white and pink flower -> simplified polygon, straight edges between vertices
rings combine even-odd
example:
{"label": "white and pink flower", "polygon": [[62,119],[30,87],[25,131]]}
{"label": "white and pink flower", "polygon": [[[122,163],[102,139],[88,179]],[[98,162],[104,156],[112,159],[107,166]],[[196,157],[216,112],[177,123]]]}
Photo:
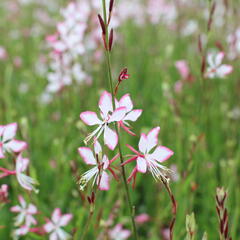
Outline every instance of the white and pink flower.
{"label": "white and pink flower", "polygon": [[223,78],[232,73],[233,69],[234,68],[230,65],[222,64],[225,54],[224,52],[220,52],[216,54],[214,53],[209,53],[207,57],[207,61],[209,66],[207,69],[205,76],[208,78]]}
{"label": "white and pink flower", "polygon": [[17,140],[14,138],[16,134],[17,128],[17,123],[12,123],[10,124],[4,125],[0,125],[0,159],[5,157],[5,153],[7,152],[12,153],[12,152],[17,153],[21,152],[27,148],[27,143],[23,141]]}
{"label": "white and pink flower", "polygon": [[80,155],[83,159],[85,163],[89,165],[93,165],[94,167],[83,174],[79,180],[80,190],[84,190],[85,187],[90,180],[93,179],[92,184],[93,187],[95,183],[98,186],[99,190],[105,191],[109,190],[109,184],[110,178],[107,172],[107,170],[111,172],[111,173],[115,179],[118,179],[117,176],[114,171],[111,167],[110,164],[116,160],[119,156],[119,154],[116,155],[113,159],[109,160],[107,156],[105,154],[102,158],[102,150],[101,146],[98,141],[95,141],[94,148],[94,154],[91,149],[86,147],[82,147],[78,148],[78,151]]}
{"label": "white and pink flower", "polygon": [[36,180],[24,174],[29,164],[29,159],[25,158],[23,158],[21,154],[19,154],[16,160],[16,169],[15,173],[18,181],[21,186],[25,189],[30,191],[34,190],[37,194],[38,190],[33,186],[36,185],[39,183]]}
{"label": "white and pink flower", "polygon": [[123,229],[123,228],[122,224],[117,224],[113,229],[109,230],[109,236],[111,240],[124,240],[129,238],[131,234],[131,231],[127,229]]}
{"label": "white and pink flower", "polygon": [[[173,155],[173,151],[164,146],[157,146],[158,144],[158,135],[160,131],[160,127],[156,127],[151,130],[147,135],[143,133],[141,135],[140,140],[138,145],[139,149],[139,151],[136,150],[131,146],[127,144],[128,148],[135,153],[135,155],[124,163],[124,165],[133,161],[136,161],[137,163],[128,180],[129,181],[133,180],[131,179],[133,178],[135,182],[135,180],[137,172],[146,173],[148,169],[148,171],[150,171],[153,176],[155,180],[162,179],[160,178],[166,179],[166,175],[170,170],[161,164],[163,162],[167,160]],[[155,148],[154,152],[152,150]]]}
{"label": "white and pink flower", "polygon": [[112,130],[108,125],[112,123],[121,121],[125,116],[127,111],[126,107],[120,107],[114,110],[113,109],[112,101],[112,97],[110,93],[106,91],[104,91],[101,96],[99,102],[100,115],[102,119],[100,120],[95,112],[87,111],[81,113],[80,116],[81,120],[86,124],[90,126],[97,125],[98,125],[97,129],[96,129],[85,139],[85,143],[88,143],[94,136],[97,140],[102,133],[104,134],[104,143],[112,150],[114,150],[118,142],[118,137],[116,132]]}
{"label": "white and pink flower", "polygon": [[43,227],[45,231],[46,232],[50,234],[49,239],[52,240],[66,240],[71,238],[71,235],[69,234],[61,228],[66,226],[72,218],[72,214],[66,214],[62,215],[61,210],[58,208],[57,208],[53,211],[52,215],[51,220],[48,220],[48,221]]}
{"label": "white and pink flower", "polygon": [[32,216],[37,214],[37,209],[35,205],[31,204],[27,204],[23,197],[21,196],[18,197],[20,205],[17,205],[10,208],[11,212],[18,213],[19,213],[15,220],[15,226],[25,226],[28,228],[33,225],[36,225],[37,223],[36,219]]}
{"label": "white and pink flower", "polygon": [[131,131],[130,130],[130,126],[128,122],[126,121],[135,121],[140,117],[142,113],[142,109],[133,109],[133,104],[129,94],[126,94],[118,101],[116,98],[115,101],[116,108],[125,107],[126,109],[126,114],[121,121],[118,122],[119,126],[120,126],[127,132],[132,135],[136,135]]}

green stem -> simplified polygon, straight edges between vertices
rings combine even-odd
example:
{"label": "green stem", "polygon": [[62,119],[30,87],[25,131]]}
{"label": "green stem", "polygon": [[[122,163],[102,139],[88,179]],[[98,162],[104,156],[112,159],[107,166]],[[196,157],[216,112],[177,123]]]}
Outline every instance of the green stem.
{"label": "green stem", "polygon": [[[132,227],[134,234],[135,240],[139,239],[138,238],[137,230],[134,217],[135,213],[135,208],[132,204],[132,203],[127,182],[125,167],[121,164],[122,176],[124,184],[125,191],[129,209],[131,217]],[[115,107],[114,95],[113,82],[111,66],[110,51],[109,53],[108,47],[105,52],[107,63],[108,74],[109,82],[112,98],[113,110],[115,110],[116,106]],[[106,34],[105,39],[107,47],[109,42],[108,37],[108,29],[107,18],[106,5],[106,1],[104,0],[102,0],[103,10],[103,15],[106,28]],[[116,122],[115,124],[115,129],[118,136],[118,147],[120,158],[121,163],[125,162],[124,161],[123,155],[122,153],[121,140],[119,130]]]}

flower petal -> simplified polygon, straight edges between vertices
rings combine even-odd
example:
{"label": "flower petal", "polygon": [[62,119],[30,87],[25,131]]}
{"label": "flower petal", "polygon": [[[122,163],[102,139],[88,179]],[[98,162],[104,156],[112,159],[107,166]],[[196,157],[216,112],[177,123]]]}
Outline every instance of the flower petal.
{"label": "flower petal", "polygon": [[108,121],[108,123],[114,122],[117,121],[121,121],[124,117],[126,113],[126,108],[124,107],[119,107],[121,108],[116,109],[113,113]]}
{"label": "flower petal", "polygon": [[224,52],[221,52],[217,54],[215,60],[216,67],[217,66],[219,66],[222,62],[225,55]]}
{"label": "flower petal", "polygon": [[105,191],[109,190],[109,178],[108,174],[104,171],[103,170],[101,177],[99,188],[100,190]]}
{"label": "flower petal", "polygon": [[222,65],[217,69],[217,72],[218,76],[223,77],[224,77],[229,74],[233,71],[233,67],[230,65],[224,65],[226,64]]}
{"label": "flower petal", "polygon": [[44,230],[48,233],[53,231],[54,229],[54,224],[50,221],[43,226]]}
{"label": "flower petal", "polygon": [[150,150],[158,144],[158,135],[160,131],[160,127],[155,127],[157,128],[152,128],[154,129],[150,130],[147,136],[147,152],[152,151]]}
{"label": "flower petal", "polygon": [[12,123],[7,125],[6,125],[3,132],[3,142],[10,141],[8,140],[14,139],[12,138],[16,135],[17,127],[17,123]]}
{"label": "flower petal", "polygon": [[95,154],[100,154],[102,152],[102,148],[100,144],[96,139],[94,142],[94,150]]}
{"label": "flower petal", "polygon": [[86,124],[90,126],[95,125],[99,125],[103,122],[96,116],[98,115],[94,112],[88,111],[84,111],[86,112],[82,112],[80,115],[81,120]]}
{"label": "flower petal", "polygon": [[139,150],[144,154],[146,153],[147,149],[147,136],[143,133],[142,132],[140,139],[138,146],[139,146]]}
{"label": "flower petal", "polygon": [[127,111],[128,112],[132,110],[133,108],[133,104],[129,94],[125,94],[120,100],[118,103],[119,105],[119,107],[126,107]]}
{"label": "flower petal", "polygon": [[166,147],[162,146],[158,146],[155,150],[155,151],[149,156],[153,159],[160,162],[163,162],[170,158],[174,153],[174,152]]}
{"label": "flower petal", "polygon": [[15,153],[21,152],[26,149],[28,145],[27,144],[26,142],[13,139],[13,140],[10,141],[3,146],[8,150],[6,151],[10,151],[17,152]]}
{"label": "flower petal", "polygon": [[54,232],[50,234],[49,239],[50,240],[58,240],[58,237],[56,232]]}
{"label": "flower petal", "polygon": [[24,172],[27,168],[29,163],[29,159],[25,158],[23,158],[21,154],[19,154],[16,160],[16,172],[19,173]]}
{"label": "flower petal", "polygon": [[60,208],[56,208],[53,212],[52,215],[52,219],[53,223],[58,224],[61,218],[61,212]]}
{"label": "flower petal", "polygon": [[4,155],[2,146],[0,146],[0,159],[4,158],[5,156]]}
{"label": "flower petal", "polygon": [[140,172],[145,173],[147,171],[147,167],[146,160],[144,158],[140,157],[138,157],[137,160],[137,171]]}
{"label": "flower petal", "polygon": [[37,212],[37,207],[35,205],[31,204],[29,204],[27,211],[28,213],[32,214],[36,214]]}
{"label": "flower petal", "polygon": [[73,215],[71,214],[64,214],[61,218],[59,224],[59,226],[66,226],[71,219],[72,219]]}
{"label": "flower petal", "polygon": [[118,137],[115,131],[114,131],[107,126],[105,126],[104,131],[104,143],[110,148],[108,149],[114,150],[118,142]]}
{"label": "flower petal", "polygon": [[106,91],[104,91],[101,96],[99,102],[99,107],[105,119],[106,118],[107,118],[108,113],[113,111],[112,101],[112,97],[110,93]]}
{"label": "flower petal", "polygon": [[86,164],[91,165],[96,165],[96,163],[97,165],[96,160],[91,149],[86,147],[81,147],[77,149],[79,150],[78,151],[80,155],[83,159]]}
{"label": "flower petal", "polygon": [[108,168],[110,163],[108,157],[105,155],[104,155],[102,160],[103,166],[103,168],[104,170]]}
{"label": "flower petal", "polygon": [[133,110],[126,115],[123,120],[125,121],[129,120],[131,121],[135,121],[139,118],[142,113],[142,110],[140,109],[137,109]]}

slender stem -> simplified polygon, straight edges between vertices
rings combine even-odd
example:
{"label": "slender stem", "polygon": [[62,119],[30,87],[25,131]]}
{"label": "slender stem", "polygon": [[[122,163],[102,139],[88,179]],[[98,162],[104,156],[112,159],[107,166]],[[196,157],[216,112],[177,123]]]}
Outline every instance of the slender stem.
{"label": "slender stem", "polygon": [[173,240],[173,232],[175,224],[176,219],[177,207],[177,203],[171,190],[169,184],[166,180],[162,178],[162,182],[167,191],[172,203],[172,213],[173,217],[170,224],[170,240]]}
{"label": "slender stem", "polygon": [[[115,110],[116,106],[115,105],[114,97],[113,80],[112,76],[111,63],[110,54],[108,46],[109,41],[108,38],[108,27],[107,18],[106,5],[106,1],[104,0],[102,0],[103,10],[103,15],[106,28],[106,32],[105,39],[107,48],[105,52],[107,62],[108,74],[109,82],[112,98],[113,109]],[[135,208],[132,204],[132,203],[127,182],[125,167],[121,164],[122,175],[123,180],[129,209],[131,216],[132,227],[133,229],[135,240],[139,239],[138,238],[137,230],[134,217],[135,213]],[[124,161],[122,151],[121,143],[121,139],[117,123],[115,123],[115,129],[118,136],[118,147],[120,159],[121,163],[125,162]]]}

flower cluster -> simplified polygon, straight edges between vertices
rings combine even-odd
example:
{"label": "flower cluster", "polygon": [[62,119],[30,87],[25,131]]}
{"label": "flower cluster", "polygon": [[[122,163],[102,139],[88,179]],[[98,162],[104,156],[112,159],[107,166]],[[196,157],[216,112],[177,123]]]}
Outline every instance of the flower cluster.
{"label": "flower cluster", "polygon": [[6,177],[10,175],[15,175],[20,185],[25,189],[30,191],[34,190],[35,192],[39,191],[35,188],[34,184],[35,186],[38,182],[32,178],[28,176],[24,173],[27,169],[29,164],[29,159],[25,158],[22,156],[23,152],[27,147],[27,143],[23,141],[17,140],[14,138],[16,134],[17,128],[17,123],[10,123],[12,124],[4,125],[0,125],[0,157],[1,159],[5,158],[9,155],[13,158],[14,162],[15,168],[14,170],[9,170],[5,168],[1,167],[0,166],[1,175],[0,173],[0,178],[2,178]]}
{"label": "flower cluster", "polygon": [[13,237],[17,239],[22,236],[26,235],[30,232],[34,233],[38,235],[44,235],[49,234],[49,240],[64,240],[71,239],[70,235],[61,228],[66,226],[72,218],[72,214],[66,214],[62,215],[60,209],[58,208],[55,209],[52,214],[51,220],[47,219],[45,224],[42,226],[36,226],[38,223],[34,216],[35,215],[39,214],[36,206],[32,204],[28,204],[22,196],[18,197],[20,204],[15,206],[11,207],[11,212],[18,213],[17,217],[15,219],[15,224],[16,228],[13,233]]}
{"label": "flower cluster", "polygon": [[[118,133],[116,132],[116,128],[120,129],[121,128],[131,135],[136,136],[130,129],[129,121],[134,123],[142,114],[142,109],[134,109],[130,94],[126,94],[118,100],[112,96],[109,92],[105,91],[101,94],[98,105],[100,110],[99,117],[97,113],[90,111],[81,112],[80,116],[81,120],[86,124],[90,126],[96,125],[97,127],[94,131],[87,136],[84,142],[87,144],[92,140],[94,144],[94,153],[89,147],[80,147],[78,150],[80,155],[86,164],[95,166],[93,168],[82,175],[79,181],[80,188],[82,191],[91,178],[92,180],[93,178],[92,185],[96,184],[100,190],[109,190],[109,176],[107,172],[111,173],[113,177],[117,180],[117,176],[111,164],[117,160],[119,156],[118,154],[110,161],[106,155],[102,155],[102,148],[98,140],[103,133],[103,142],[110,150],[114,151],[118,143]],[[153,129],[146,135],[142,132],[139,142],[139,151],[135,150],[132,146],[126,144],[129,149],[135,154],[122,164],[125,165],[134,161],[136,162],[136,166],[128,179],[129,183],[133,179],[135,180],[138,172],[142,173],[151,172],[154,178],[156,179],[166,178],[166,176],[169,171],[166,167],[161,164],[163,162],[173,155],[173,152],[168,148],[158,145],[158,135],[161,127],[157,127]]]}

